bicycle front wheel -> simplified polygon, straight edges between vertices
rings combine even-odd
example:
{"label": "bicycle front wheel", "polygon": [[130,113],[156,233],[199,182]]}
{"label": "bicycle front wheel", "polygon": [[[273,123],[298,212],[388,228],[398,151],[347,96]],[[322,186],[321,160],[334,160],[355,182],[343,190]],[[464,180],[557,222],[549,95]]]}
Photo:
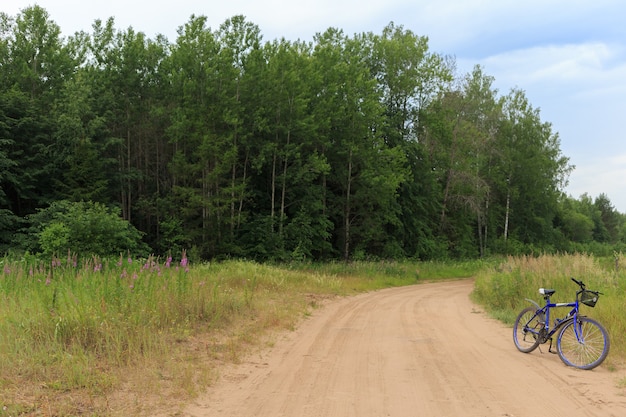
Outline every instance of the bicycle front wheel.
{"label": "bicycle front wheel", "polygon": [[529,353],[536,349],[539,345],[541,340],[539,336],[541,331],[545,326],[545,320],[542,313],[537,314],[537,309],[533,307],[527,307],[521,311],[515,321],[513,329],[513,340],[518,350],[524,353]]}
{"label": "bicycle front wheel", "polygon": [[578,320],[572,320],[564,325],[560,331],[557,340],[557,350],[560,358],[566,365],[585,370],[589,370],[598,366],[604,361],[608,354],[610,345],[608,334],[604,327],[596,321],[587,317],[578,317]]}

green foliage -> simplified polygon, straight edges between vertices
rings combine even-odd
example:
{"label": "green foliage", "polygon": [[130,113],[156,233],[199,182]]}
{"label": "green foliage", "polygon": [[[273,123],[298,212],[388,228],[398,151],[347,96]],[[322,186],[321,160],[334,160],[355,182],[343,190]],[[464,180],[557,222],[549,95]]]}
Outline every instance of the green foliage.
{"label": "green foliage", "polygon": [[592,240],[594,223],[591,219],[582,213],[571,211],[566,211],[563,215],[563,231],[573,242],[588,242]]}
{"label": "green foliage", "polygon": [[[159,35],[154,40],[132,28],[117,30],[114,19],[95,21],[91,31],[66,38],[44,9],[36,5],[0,21],[0,208],[0,250],[62,252],[64,245],[82,253],[112,253],[120,249],[160,253],[192,248],[204,259],[219,259],[243,256],[259,260],[390,259],[462,259],[501,254],[520,254],[580,250],[616,250],[626,242],[626,216],[616,212],[607,196],[566,198],[561,191],[572,168],[561,153],[558,135],[518,88],[500,97],[491,78],[479,66],[455,79],[453,59],[429,51],[428,39],[391,23],[380,32],[348,35],[335,27],[319,33],[311,43],[281,39],[263,42],[259,27],[236,15],[215,29],[208,28],[206,16],[192,16],[172,42]],[[75,219],[39,212],[63,200],[121,208],[116,215],[130,222],[127,230],[105,212],[99,224],[83,218],[100,206],[83,206]],[[32,230],[19,229],[30,215],[35,223]],[[106,238],[96,241],[79,227]],[[150,248],[139,247],[138,230]]]}
{"label": "green foliage", "polygon": [[121,253],[145,254],[147,249],[141,242],[141,233],[126,221],[120,218],[119,210],[110,209],[99,203],[84,202],[74,203],[63,201],[57,201],[49,207],[30,217],[33,230],[39,230],[39,247],[43,253],[49,256],[66,252],[79,253],[87,255],[112,256]]}
{"label": "green foliage", "polygon": [[54,222],[47,225],[39,235],[39,243],[44,253],[50,255],[61,252],[66,249],[70,250],[71,242],[71,233],[70,228],[63,223],[58,222]]}

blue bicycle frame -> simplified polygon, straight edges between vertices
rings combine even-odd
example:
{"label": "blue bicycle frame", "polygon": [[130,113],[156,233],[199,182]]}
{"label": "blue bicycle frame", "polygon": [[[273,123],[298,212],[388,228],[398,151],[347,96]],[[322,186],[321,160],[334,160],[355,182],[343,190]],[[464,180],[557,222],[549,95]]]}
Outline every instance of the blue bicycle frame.
{"label": "blue bicycle frame", "polygon": [[[550,297],[555,291],[542,288],[539,289],[540,294],[544,295],[545,304],[542,308],[538,303],[531,299],[525,299],[535,305],[537,309],[537,315],[543,314],[545,317],[545,328],[540,331],[538,335],[541,339],[541,343],[545,343],[547,340],[551,340],[552,337],[561,326],[571,320],[577,320],[579,309],[579,302],[577,297],[576,301],[567,303],[553,303],[550,301]],[[572,307],[571,311],[563,318],[557,318],[553,327],[550,318],[551,309],[556,308],[562,308],[565,307]],[[584,342],[582,332],[579,325],[574,325],[574,332],[579,342]],[[552,344],[551,342],[549,350],[551,353]]]}

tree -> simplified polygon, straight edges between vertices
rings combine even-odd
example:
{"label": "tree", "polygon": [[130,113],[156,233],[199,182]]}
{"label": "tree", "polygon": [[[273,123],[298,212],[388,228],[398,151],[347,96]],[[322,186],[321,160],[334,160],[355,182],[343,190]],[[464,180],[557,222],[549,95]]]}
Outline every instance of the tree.
{"label": "tree", "polygon": [[568,163],[569,159],[561,155],[558,135],[552,132],[551,124],[541,121],[539,111],[532,107],[521,90],[513,90],[502,99],[503,111],[503,120],[497,138],[496,146],[500,153],[500,158],[493,166],[500,206],[504,208],[504,215],[500,230],[505,240],[512,234],[523,243],[538,242],[553,244],[555,237],[553,223],[557,209],[557,203],[561,188],[565,185],[567,176],[572,168]]}
{"label": "tree", "polygon": [[567,238],[573,242],[586,243],[590,242],[593,237],[593,233],[594,223],[590,218],[582,213],[572,210],[566,210],[563,214],[563,231]]}
{"label": "tree", "polygon": [[246,94],[251,92],[243,87],[255,85],[253,81],[248,81],[246,72],[249,57],[257,54],[260,47],[259,29],[239,15],[229,19],[215,33],[206,27],[206,17],[192,17],[189,22],[179,30],[179,36],[171,56],[171,83],[174,88],[172,95],[175,105],[168,134],[175,148],[175,155],[170,167],[174,179],[173,185],[177,200],[174,206],[185,204],[187,208],[184,212],[186,228],[194,229],[204,254],[208,256],[233,250],[236,232],[242,220],[249,160],[249,146],[246,142],[250,133],[243,128],[246,115]]}
{"label": "tree", "polygon": [[[254,128],[256,140],[250,143],[251,166],[257,180],[249,184],[258,191],[250,207],[251,218],[255,228],[261,229],[264,233],[251,233],[262,239],[272,236],[271,240],[275,245],[273,252],[278,259],[313,257],[330,250],[329,240],[331,223],[324,211],[321,177],[329,172],[329,166],[324,156],[319,154],[310,107],[313,91],[311,80],[313,76],[310,45],[300,42],[292,43],[284,40],[265,43],[262,59],[255,60],[255,66],[248,65],[245,89],[251,93],[246,103],[254,105],[246,113],[246,125]],[[259,241],[251,245],[254,251],[262,246]],[[263,252],[267,250],[267,245],[263,245]],[[248,229],[245,235],[251,235]]]}
{"label": "tree", "polygon": [[[219,224],[223,213],[220,209],[221,202],[215,193],[220,189],[215,187],[228,171],[230,164],[226,159],[233,158],[232,153],[227,153],[225,141],[216,135],[216,126],[218,122],[219,103],[217,96],[219,68],[214,58],[219,54],[219,46],[214,34],[206,25],[206,17],[192,16],[188,22],[179,29],[177,39],[167,63],[171,88],[169,99],[173,107],[166,133],[173,146],[174,153],[168,165],[171,178],[172,195],[169,197],[171,212],[166,214],[169,222],[179,219],[189,233],[190,240],[204,244],[205,248],[215,248],[221,239],[222,230]],[[213,229],[212,238],[208,238],[210,229]],[[215,161],[218,155],[222,156],[220,161]],[[222,161],[226,165],[215,166]]]}
{"label": "tree", "polygon": [[116,159],[106,158],[106,143],[108,131],[105,118],[96,113],[96,103],[97,99],[92,92],[92,85],[86,71],[82,71],[66,83],[54,112],[55,118],[58,122],[53,134],[54,142],[51,151],[58,163],[60,173],[59,177],[52,180],[58,197],[72,201],[93,201],[107,203],[111,200],[110,178],[111,168],[116,166]]}
{"label": "tree", "polygon": [[76,62],[63,45],[59,27],[49,19],[48,13],[38,5],[24,9],[14,20],[3,18],[2,27],[3,34],[0,49],[5,53],[1,67],[4,115],[5,155],[11,162],[3,180],[3,188],[9,201],[9,209],[20,218],[31,213],[38,207],[54,200],[55,196],[52,181],[59,175],[58,164],[49,151],[54,144],[53,133],[57,122],[53,119],[51,110],[66,81],[72,78]]}
{"label": "tree", "polygon": [[486,167],[492,153],[499,112],[495,96],[496,92],[491,87],[494,78],[484,75],[480,67],[476,67],[472,73],[466,76],[459,88],[444,92],[437,101],[433,102],[425,115],[423,141],[430,164],[434,171],[441,188],[441,209],[439,214],[438,233],[445,235],[455,253],[465,256],[477,253],[484,254],[486,234],[486,219],[490,192],[487,177],[488,171]]}
{"label": "tree", "polygon": [[[331,176],[327,179],[328,199],[336,227],[341,234],[337,236],[344,259],[349,259],[354,252],[374,252],[386,239],[386,226],[398,221],[398,214],[393,205],[400,184],[404,181],[405,173],[402,165],[404,157],[399,149],[386,146],[377,129],[382,123],[383,110],[377,85],[367,64],[371,51],[364,36],[347,39],[340,30],[330,29],[317,37],[317,44],[313,55],[317,72],[324,75],[319,79],[316,104],[320,106],[317,116],[328,147],[325,154],[331,166]],[[353,242],[359,242],[358,246],[352,247]]]}
{"label": "tree", "polygon": [[[253,133],[245,128],[246,114],[251,113],[247,103],[258,103],[253,100],[255,84],[259,76],[258,70],[263,68],[260,30],[257,25],[245,20],[244,16],[237,15],[223,23],[216,35],[220,46],[219,58],[220,74],[218,95],[217,99],[221,106],[216,133],[222,137],[228,150],[213,156],[217,162],[219,155],[232,155],[231,159],[223,162],[224,168],[229,170],[228,181],[217,186],[225,201],[223,206],[227,214],[225,222],[228,226],[228,242],[234,242],[235,232],[241,221],[249,163],[249,154],[251,145],[248,140]],[[246,126],[251,128],[257,121],[253,121]]]}
{"label": "tree", "polygon": [[619,241],[620,233],[620,218],[619,214],[615,209],[606,194],[602,193],[594,200],[594,207],[598,210],[600,223],[596,228],[598,232],[596,235],[596,240],[600,242],[606,242],[614,244]]}
{"label": "tree", "polygon": [[401,184],[397,201],[401,224],[387,232],[395,235],[403,248],[404,253],[411,256],[430,257],[442,252],[437,248],[436,227],[436,213],[440,211],[440,198],[431,166],[427,163],[420,138],[422,121],[421,114],[436,96],[443,92],[452,79],[452,64],[442,56],[428,52],[428,38],[415,35],[410,31],[390,23],[380,36],[371,35],[373,46],[371,68],[381,94],[381,99],[385,109],[383,122],[377,129],[389,147],[399,146],[406,157],[407,179]]}

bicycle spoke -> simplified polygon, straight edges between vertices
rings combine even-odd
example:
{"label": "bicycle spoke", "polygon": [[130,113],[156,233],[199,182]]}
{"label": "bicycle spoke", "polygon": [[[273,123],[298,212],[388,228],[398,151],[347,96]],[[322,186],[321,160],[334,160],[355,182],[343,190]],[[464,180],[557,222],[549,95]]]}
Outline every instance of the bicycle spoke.
{"label": "bicycle spoke", "polygon": [[518,316],[515,322],[513,330],[513,337],[516,347],[522,352],[527,353],[533,351],[539,344],[539,332],[544,328],[544,323],[543,316],[537,314],[535,309],[531,308],[525,308]]}
{"label": "bicycle spoke", "polygon": [[599,365],[605,358],[608,353],[609,344],[606,332],[598,323],[591,319],[587,318],[580,318],[580,323],[570,323],[563,329],[559,335],[558,342],[558,351],[561,358],[566,364],[583,369],[591,369]]}

